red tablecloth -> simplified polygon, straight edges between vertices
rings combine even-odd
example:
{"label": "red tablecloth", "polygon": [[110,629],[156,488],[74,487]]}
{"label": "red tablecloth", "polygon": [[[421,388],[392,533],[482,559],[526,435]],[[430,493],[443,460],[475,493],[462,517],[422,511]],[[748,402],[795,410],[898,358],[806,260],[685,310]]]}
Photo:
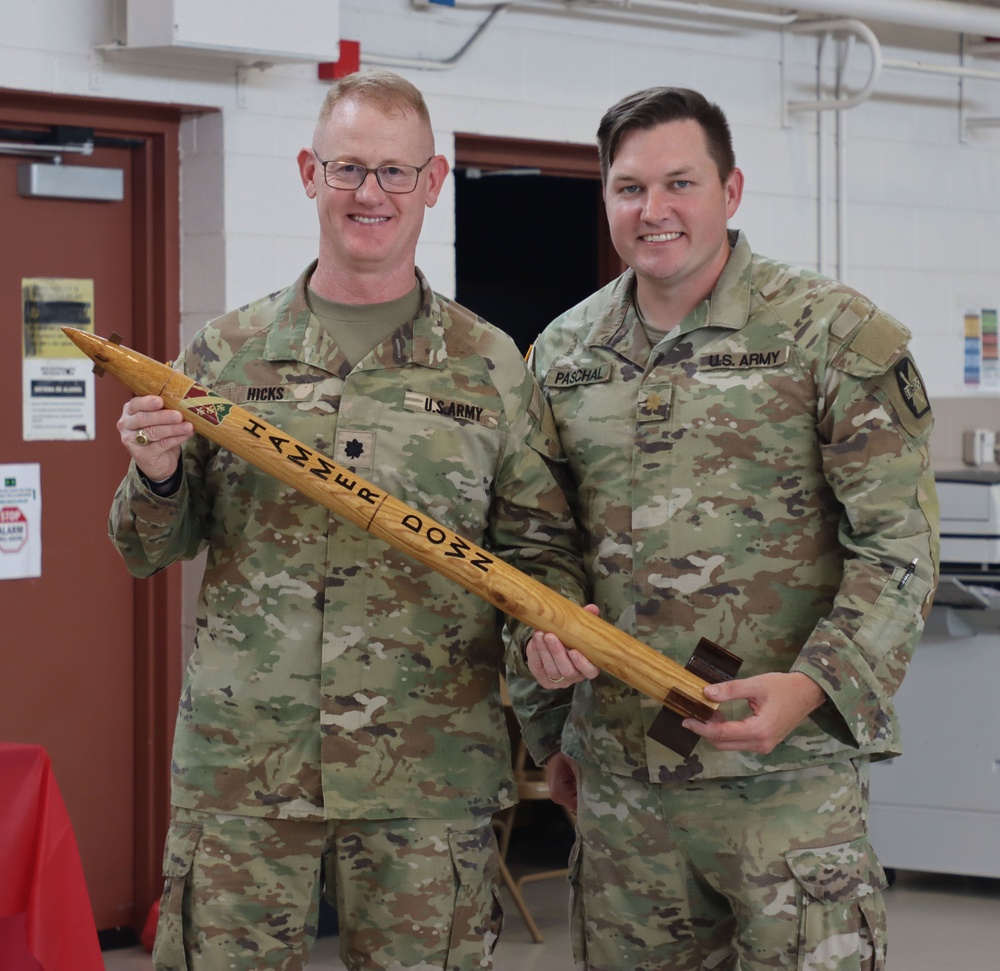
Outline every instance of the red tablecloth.
{"label": "red tablecloth", "polygon": [[46,752],[41,746],[0,743],[0,919],[0,951],[0,968],[39,968],[45,971],[105,971],[75,837]]}

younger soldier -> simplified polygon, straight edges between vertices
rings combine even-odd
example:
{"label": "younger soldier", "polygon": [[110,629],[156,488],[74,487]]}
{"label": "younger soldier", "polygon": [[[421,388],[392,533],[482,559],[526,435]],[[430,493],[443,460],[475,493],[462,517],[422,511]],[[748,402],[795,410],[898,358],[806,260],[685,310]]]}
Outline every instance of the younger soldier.
{"label": "younger soldier", "polygon": [[723,707],[707,724],[688,719],[682,726],[703,739],[685,756],[647,735],[660,708],[546,634],[534,633],[525,652],[510,650],[511,689],[533,757],[545,762],[554,795],[579,813],[571,919],[576,961],[590,971],[820,968],[831,971],[883,968],[886,946],[883,873],[869,843],[866,822],[869,761],[901,752],[893,700],[930,607],[937,571],[937,508],[928,446],[931,410],[902,325],[843,284],[754,254],[743,234],[726,229],[741,200],[743,184],[723,111],[690,89],[656,88],[628,96],[605,113],[598,134],[606,206],[614,244],[629,270],[552,323],[535,345],[533,366],[549,397],[575,485],[571,500],[585,535],[585,567],[603,617],[684,665],[703,636],[743,657],[740,677],[705,691]]}

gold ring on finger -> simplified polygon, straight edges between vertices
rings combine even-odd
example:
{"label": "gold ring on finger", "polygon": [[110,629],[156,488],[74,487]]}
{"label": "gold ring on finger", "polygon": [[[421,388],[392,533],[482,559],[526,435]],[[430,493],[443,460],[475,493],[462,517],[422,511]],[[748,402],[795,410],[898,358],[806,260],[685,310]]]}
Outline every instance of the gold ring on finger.
{"label": "gold ring on finger", "polygon": [[136,444],[140,446],[145,446],[151,443],[151,439],[145,433],[144,429],[141,428],[136,432],[135,439]]}

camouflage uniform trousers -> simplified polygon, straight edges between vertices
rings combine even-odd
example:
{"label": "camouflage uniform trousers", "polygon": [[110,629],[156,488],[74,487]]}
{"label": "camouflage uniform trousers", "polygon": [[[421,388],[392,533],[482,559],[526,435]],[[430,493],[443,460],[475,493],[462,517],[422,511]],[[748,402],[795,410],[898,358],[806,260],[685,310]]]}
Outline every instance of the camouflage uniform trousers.
{"label": "camouflage uniform trousers", "polygon": [[325,896],[339,911],[341,959],[350,971],[461,971],[490,968],[502,921],[497,843],[489,818],[376,820],[311,822],[215,814],[175,808],[165,848],[165,882],[153,956],[156,971],[298,971],[306,966],[316,934],[321,887],[325,879]]}
{"label": "camouflage uniform trousers", "polygon": [[577,968],[589,971],[777,971],[880,971],[885,967],[886,915],[881,890],[886,887],[885,875],[869,845],[866,830],[868,761],[861,759],[757,776],[657,785],[605,774],[591,766],[581,766],[577,841],[571,865],[571,935]]}

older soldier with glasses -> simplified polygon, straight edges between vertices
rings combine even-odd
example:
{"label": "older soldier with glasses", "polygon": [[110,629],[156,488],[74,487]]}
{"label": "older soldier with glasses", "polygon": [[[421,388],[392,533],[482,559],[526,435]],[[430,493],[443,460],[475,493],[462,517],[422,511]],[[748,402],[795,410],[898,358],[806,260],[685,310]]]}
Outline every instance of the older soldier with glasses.
{"label": "older soldier with glasses", "polygon": [[[165,853],[166,882],[154,955],[157,970],[214,971],[302,968],[308,959],[322,891],[339,910],[342,959],[349,970],[489,968],[501,925],[497,850],[490,817],[516,798],[499,675],[502,653],[495,611],[488,604],[199,436],[157,397],[137,397],[126,405],[118,427],[134,462],[115,499],[110,530],[131,572],[142,577],[208,549],[194,645],[179,709],[173,760],[173,816]],[[510,338],[433,290],[414,262],[425,209],[434,205],[450,167],[435,151],[426,104],[412,84],[387,71],[352,75],[330,89],[311,144],[297,155],[302,184],[318,209],[319,256],[290,287],[210,322],[181,357],[185,372],[524,570],[576,600],[583,598],[573,522],[555,474],[561,458],[543,397]]]}

